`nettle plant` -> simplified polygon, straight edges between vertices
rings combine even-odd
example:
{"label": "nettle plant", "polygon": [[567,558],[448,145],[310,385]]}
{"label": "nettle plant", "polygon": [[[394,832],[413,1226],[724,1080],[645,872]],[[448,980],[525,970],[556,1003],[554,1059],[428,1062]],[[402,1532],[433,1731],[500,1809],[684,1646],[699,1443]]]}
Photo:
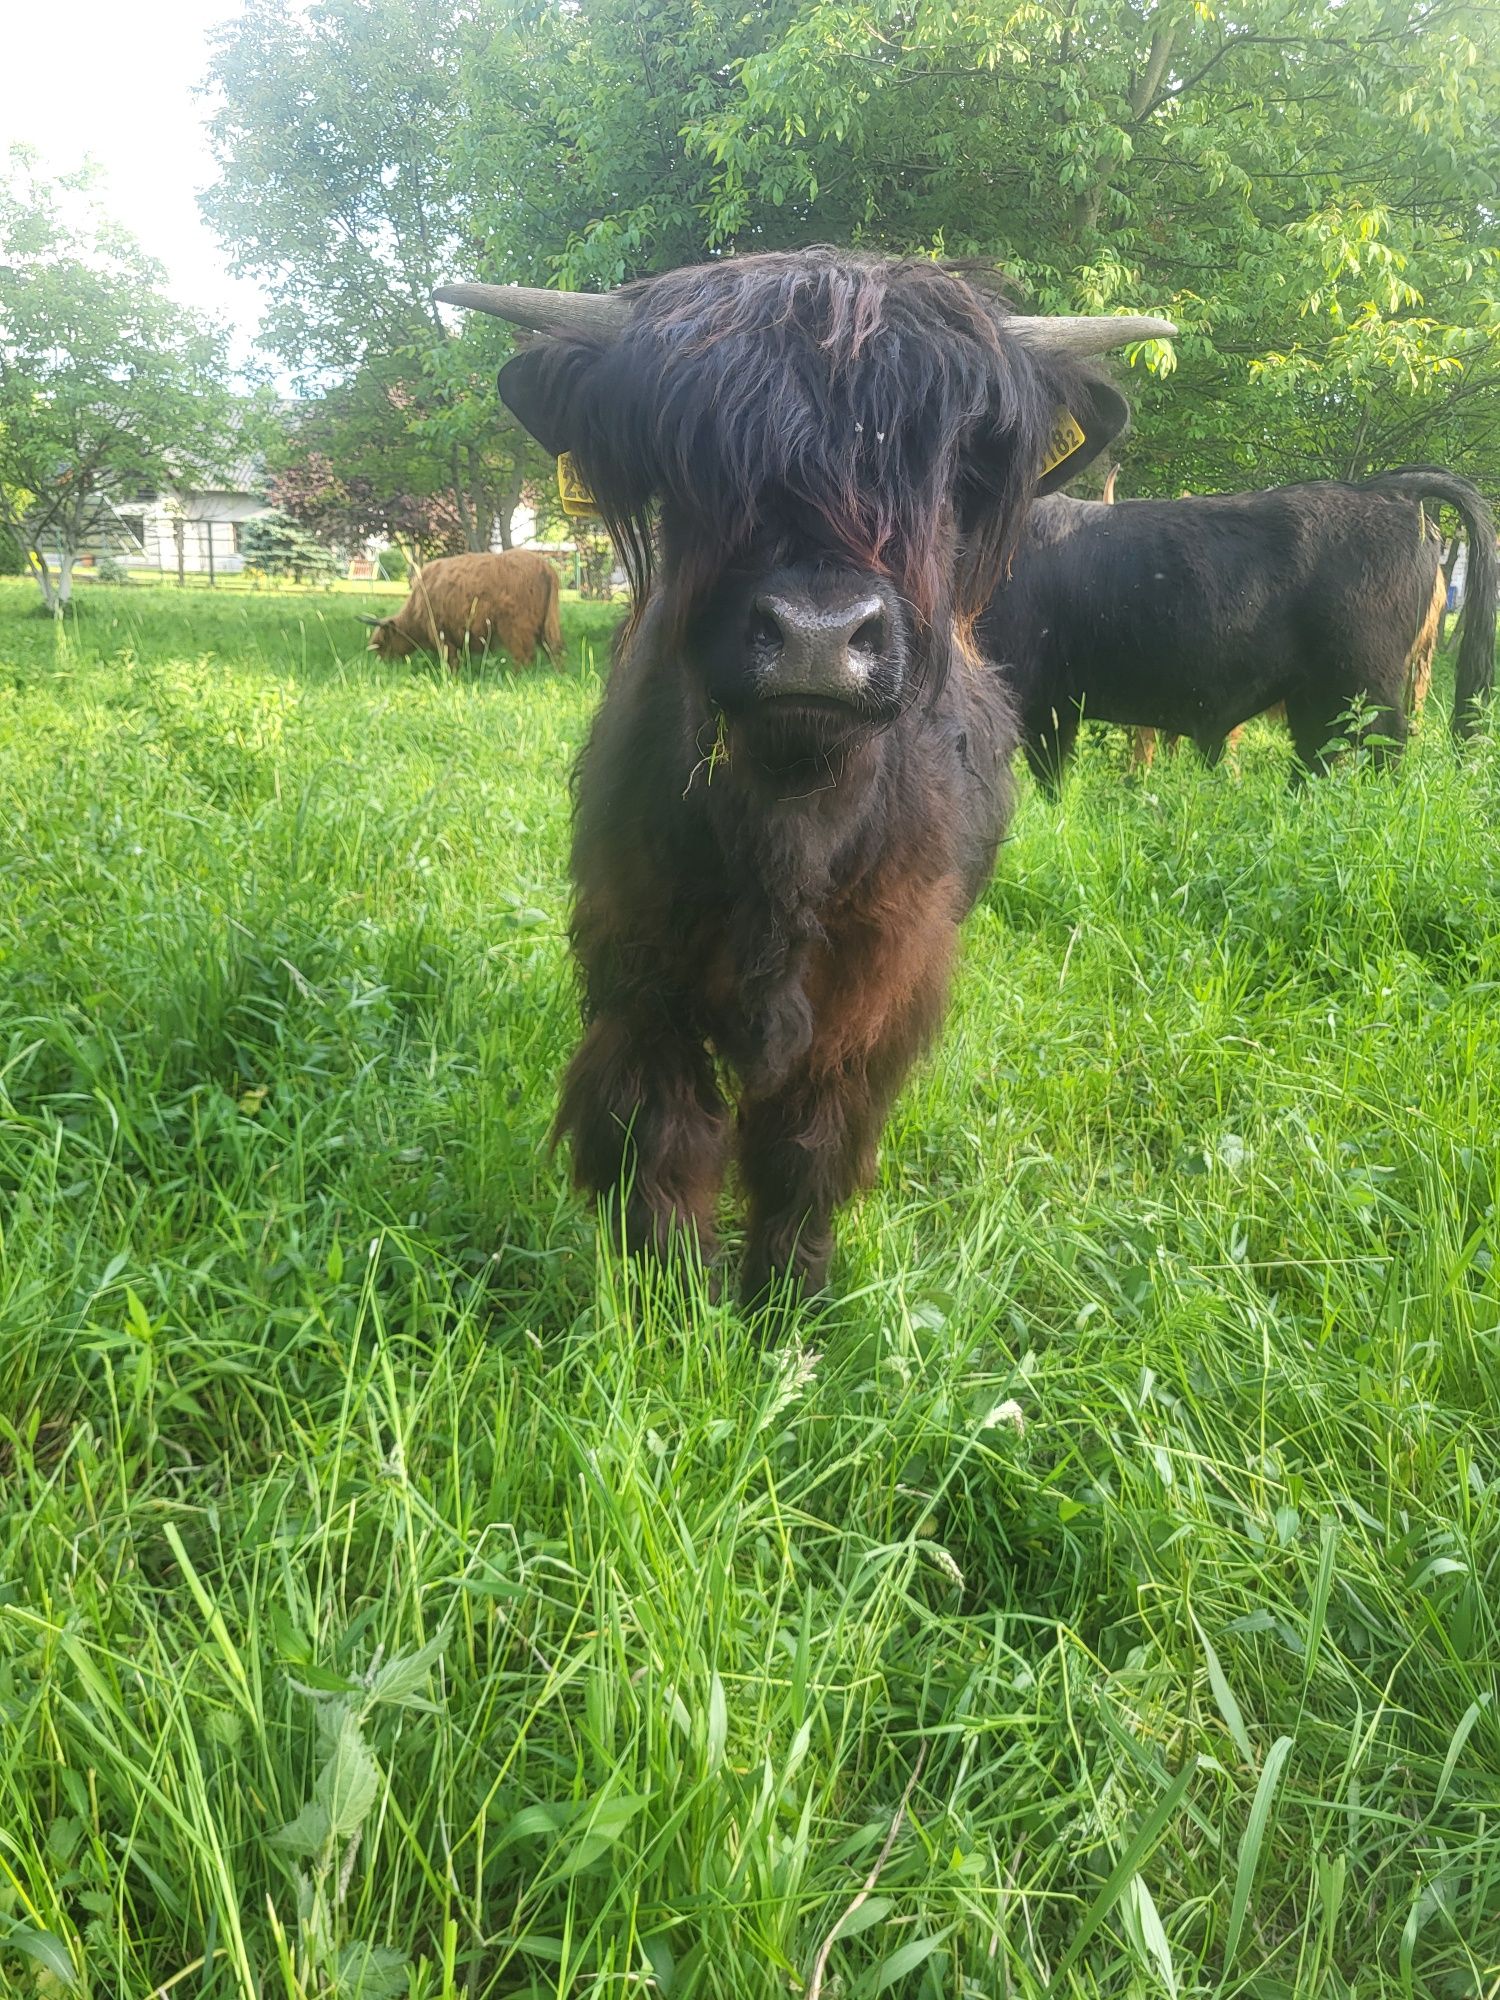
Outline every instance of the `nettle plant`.
{"label": "nettle plant", "polygon": [[326,1691],[294,1680],[296,1691],[314,1704],[319,1762],[310,1799],[273,1837],[276,1846],[289,1860],[296,1889],[294,1936],[272,1912],[279,1964],[290,1993],[323,1996],[359,1995],[361,2000],[386,2000],[407,1990],[405,1954],[348,1935],[351,1899],[366,1831],[387,1794],[387,1779],[366,1735],[378,1710],[438,1711],[426,1692],[444,1643],[441,1635],[419,1650],[375,1663],[357,1687]]}

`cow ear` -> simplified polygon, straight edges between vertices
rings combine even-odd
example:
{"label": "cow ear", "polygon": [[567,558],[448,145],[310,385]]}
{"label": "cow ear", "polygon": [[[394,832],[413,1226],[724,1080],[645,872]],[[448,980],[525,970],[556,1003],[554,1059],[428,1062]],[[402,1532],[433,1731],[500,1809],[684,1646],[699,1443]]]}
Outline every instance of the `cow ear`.
{"label": "cow ear", "polygon": [[1043,473],[1034,490],[1039,496],[1054,492],[1068,484],[1099,456],[1129,425],[1129,407],[1124,397],[1103,379],[1080,377],[1071,391],[1066,409],[1059,413],[1059,426],[1055,434],[1063,452]]}
{"label": "cow ear", "polygon": [[500,368],[496,382],[500,398],[525,429],[551,456],[558,457],[577,448],[584,377],[592,355],[549,342],[540,342],[521,351]]}

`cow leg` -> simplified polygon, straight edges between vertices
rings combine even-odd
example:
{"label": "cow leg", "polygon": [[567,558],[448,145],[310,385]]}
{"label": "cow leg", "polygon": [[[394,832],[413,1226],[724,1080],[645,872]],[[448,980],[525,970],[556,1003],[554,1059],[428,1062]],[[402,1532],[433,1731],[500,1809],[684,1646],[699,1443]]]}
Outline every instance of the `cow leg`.
{"label": "cow leg", "polygon": [[1237,777],[1239,772],[1239,757],[1243,736],[1243,725],[1232,728],[1225,736],[1195,739],[1204,764],[1210,769],[1216,769],[1228,757],[1231,770]]}
{"label": "cow leg", "polygon": [[1132,735],[1132,768],[1141,771],[1149,771],[1154,762],[1157,747],[1158,733],[1152,726],[1133,728]]}
{"label": "cow leg", "polygon": [[[1346,714],[1361,694],[1370,707],[1360,731],[1361,739],[1375,739],[1368,744],[1377,763],[1384,764],[1401,755],[1410,729],[1397,688],[1393,698],[1367,687],[1359,690],[1342,689],[1300,690],[1286,696],[1286,714],[1299,760],[1305,771],[1316,776],[1326,773],[1338,748],[1350,740]],[[1400,673],[1404,680],[1404,661]]]}
{"label": "cow leg", "polygon": [[591,1023],[565,1077],[553,1135],[571,1140],[574,1183],[618,1210],[627,1250],[664,1252],[694,1240],[705,1259],[715,1248],[714,1208],[723,1173],[728,1121],[710,1058],[702,1043],[662,1022],[601,1015]]}
{"label": "cow leg", "polygon": [[775,1095],[745,1102],[739,1115],[739,1164],[749,1201],[748,1233],[742,1276],[745,1303],[752,1307],[765,1302],[783,1282],[795,1293],[814,1293],[824,1286],[834,1244],[833,1217],[837,1208],[873,1176],[877,1140],[895,1084],[879,1092],[861,1065],[840,1074],[817,1079],[805,1074]]}
{"label": "cow leg", "polygon": [[1398,686],[1393,692],[1381,698],[1371,697],[1375,705],[1364,726],[1363,736],[1377,765],[1384,767],[1399,761],[1403,753],[1410,731],[1410,725],[1405,706],[1405,661],[1402,661]]}
{"label": "cow leg", "polygon": [[894,1098],[915,1057],[942,1025],[956,925],[946,913],[948,896],[941,892],[928,910],[886,934],[854,976],[824,996],[809,1054],[783,1086],[743,1099],[738,1120],[738,1163],[748,1202],[748,1230],[742,1277],[743,1297],[752,1308],[785,1284],[794,1294],[817,1292],[825,1283],[834,1243],[833,1217],[838,1207],[875,1177],[879,1136]]}

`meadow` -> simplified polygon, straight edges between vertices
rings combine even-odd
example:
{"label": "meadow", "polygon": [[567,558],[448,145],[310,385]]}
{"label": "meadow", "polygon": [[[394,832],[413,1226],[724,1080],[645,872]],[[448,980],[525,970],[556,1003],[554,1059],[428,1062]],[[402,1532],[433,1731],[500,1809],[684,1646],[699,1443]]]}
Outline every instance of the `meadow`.
{"label": "meadow", "polygon": [[1118,739],[1093,742],[1058,805],[1029,787],[965,946],[949,1031],[899,1102],[876,1189],[848,1210],[826,1305],[755,1325],[692,1279],[622,1269],[546,1143],[555,1084],[578,1020],[565,943],[567,768],[599,688],[612,612],[572,604],[564,673],[379,665],[342,595],[89,589],[64,627],[35,617],[30,584],[0,582],[0,1994],[286,2000],[657,1994],[672,2000],[1222,1995],[1495,1998],[1500,1979],[1500,748],[1450,753],[1444,681],[1399,777],[1359,767],[1293,792],[1282,738],[1253,729],[1239,781],[1182,757],[1130,780]]}

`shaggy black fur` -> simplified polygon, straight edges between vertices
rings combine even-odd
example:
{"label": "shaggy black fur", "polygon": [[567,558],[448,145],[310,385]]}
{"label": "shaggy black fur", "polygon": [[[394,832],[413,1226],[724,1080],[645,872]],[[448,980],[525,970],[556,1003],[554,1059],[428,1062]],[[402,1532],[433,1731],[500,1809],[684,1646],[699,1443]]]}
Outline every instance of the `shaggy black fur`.
{"label": "shaggy black fur", "polygon": [[980,645],[1005,671],[1018,697],[1026,752],[1039,776],[1054,785],[1073,746],[1081,717],[1187,735],[1212,759],[1233,727],[1282,701],[1303,764],[1319,769],[1350,705],[1365,697],[1370,732],[1399,746],[1408,734],[1404,692],[1408,654],[1431,600],[1438,552],[1423,530],[1419,500],[1450,503],[1466,522],[1471,548],[1470,592],[1456,678],[1453,730],[1467,735],[1493,678],[1497,582],[1494,524],[1484,498],[1469,482],[1436,468],[1412,467],[1353,484],[1318,482],[1248,493],[1105,505],[1052,496],[1032,509],[1012,572],[978,622]]}
{"label": "shaggy black fur", "polygon": [[[756,1297],[780,1277],[820,1285],[832,1250],[832,1211],[873,1171],[876,1141],[895,1089],[942,1019],[957,924],[985,882],[1009,808],[1008,758],[1016,733],[1004,684],[972,656],[967,635],[1020,531],[1060,405],[1069,408],[1088,434],[1066,477],[1104,446],[1125,420],[1122,399],[1083,368],[1042,359],[1006,334],[1006,307],[981,285],[938,267],[819,250],[730,260],[632,286],[633,318],[618,341],[554,340],[530,348],[501,372],[504,399],[548,449],[573,453],[629,565],[638,601],[576,779],[574,941],[584,981],[586,1036],[569,1069],[558,1119],[582,1187],[622,1198],[630,1242],[658,1247],[685,1233],[708,1249],[732,1132],[750,1211],[745,1286]],[[757,700],[750,618],[758,586],[772,575],[814,599],[863,592],[879,602],[887,632],[865,702]]]}

